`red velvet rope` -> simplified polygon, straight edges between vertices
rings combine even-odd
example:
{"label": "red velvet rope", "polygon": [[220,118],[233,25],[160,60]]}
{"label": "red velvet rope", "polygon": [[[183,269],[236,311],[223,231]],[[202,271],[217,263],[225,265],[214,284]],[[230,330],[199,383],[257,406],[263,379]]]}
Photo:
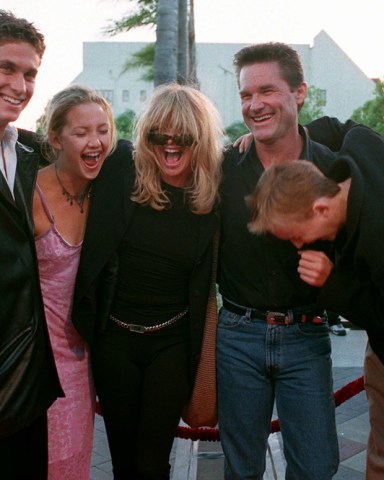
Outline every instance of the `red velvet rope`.
{"label": "red velvet rope", "polygon": [[[220,441],[219,432],[218,428],[192,428],[179,426],[177,432],[177,437],[183,439],[189,439],[194,441],[198,440],[205,441]],[[346,401],[364,390],[364,377],[362,376],[352,381],[335,392],[334,396],[335,400],[335,406],[337,407]],[[271,434],[280,431],[279,419],[276,419],[271,422]],[[96,403],[96,413],[102,415],[99,402]]]}

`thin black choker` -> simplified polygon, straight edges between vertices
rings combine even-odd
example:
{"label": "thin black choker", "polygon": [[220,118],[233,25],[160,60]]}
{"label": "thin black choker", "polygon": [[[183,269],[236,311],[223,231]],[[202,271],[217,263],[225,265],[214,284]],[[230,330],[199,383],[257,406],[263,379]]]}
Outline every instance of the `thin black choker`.
{"label": "thin black choker", "polygon": [[85,199],[90,199],[91,195],[92,188],[92,184],[89,180],[84,190],[79,194],[73,195],[67,191],[59,177],[56,164],[55,169],[56,177],[60,186],[62,189],[62,193],[65,197],[67,202],[72,206],[74,202],[78,205],[80,209],[80,213],[83,213],[83,206]]}

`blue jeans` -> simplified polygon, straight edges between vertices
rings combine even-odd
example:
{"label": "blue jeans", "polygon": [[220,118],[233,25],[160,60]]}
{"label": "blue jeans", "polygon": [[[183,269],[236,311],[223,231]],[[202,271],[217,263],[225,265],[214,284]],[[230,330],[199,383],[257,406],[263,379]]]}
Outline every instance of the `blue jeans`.
{"label": "blue jeans", "polygon": [[326,322],[319,324],[306,323],[287,326],[269,325],[263,320],[235,314],[222,307],[219,317],[217,340],[217,368],[219,420],[220,437],[225,457],[225,480],[262,480],[265,469],[266,451],[274,402],[275,400],[284,444],[284,453],[287,463],[286,480],[329,480],[336,473],[339,461],[332,376],[331,346]]}

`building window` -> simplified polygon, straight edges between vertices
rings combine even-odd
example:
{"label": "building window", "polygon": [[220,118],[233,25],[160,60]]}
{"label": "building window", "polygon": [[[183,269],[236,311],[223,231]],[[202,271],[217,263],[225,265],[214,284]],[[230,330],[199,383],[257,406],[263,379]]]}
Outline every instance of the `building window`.
{"label": "building window", "polygon": [[113,100],[114,92],[113,90],[102,89],[98,91],[111,105],[113,104]]}
{"label": "building window", "polygon": [[142,102],[146,101],[147,97],[147,91],[145,90],[141,90],[140,93],[140,101]]}
{"label": "building window", "polygon": [[130,91],[128,90],[123,90],[122,93],[122,101],[125,102],[129,102],[130,98]]}

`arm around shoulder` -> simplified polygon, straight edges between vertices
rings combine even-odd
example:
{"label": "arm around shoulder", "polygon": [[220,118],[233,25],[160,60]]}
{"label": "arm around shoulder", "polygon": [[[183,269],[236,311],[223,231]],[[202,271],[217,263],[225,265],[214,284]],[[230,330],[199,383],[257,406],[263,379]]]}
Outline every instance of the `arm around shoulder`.
{"label": "arm around shoulder", "polygon": [[305,126],[307,132],[311,139],[328,147],[333,151],[339,151],[342,145],[345,136],[352,127],[359,125],[352,120],[347,120],[345,123],[341,122],[335,117],[324,116],[311,122]]}

